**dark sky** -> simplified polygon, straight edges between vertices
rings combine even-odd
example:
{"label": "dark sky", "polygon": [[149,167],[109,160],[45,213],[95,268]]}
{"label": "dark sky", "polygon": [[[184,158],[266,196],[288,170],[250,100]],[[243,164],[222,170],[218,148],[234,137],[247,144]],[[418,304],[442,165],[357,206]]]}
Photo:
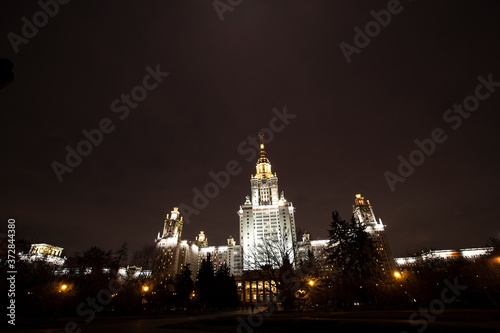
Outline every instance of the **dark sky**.
{"label": "dark sky", "polygon": [[[274,1],[244,0],[220,20],[211,1],[73,1],[59,7],[59,12],[15,53],[7,33],[22,35],[23,15],[31,21],[40,8],[36,1],[0,1],[0,57],[13,61],[15,80],[0,90],[2,161],[1,230],[5,232],[8,218],[16,218],[18,236],[62,246],[70,253],[95,245],[115,249],[126,240],[132,251],[153,241],[171,207],[184,203],[192,206],[193,188],[202,189],[210,180],[209,172],[223,170],[228,162],[235,159],[243,170],[197,215],[191,216],[182,236],[191,240],[203,229],[212,245],[225,244],[228,235],[239,236],[237,211],[250,191],[250,175],[255,173],[255,159],[248,163],[237,146],[269,125],[274,108],[297,115],[265,148],[287,198],[295,204],[297,226],[310,231],[313,238],[326,237],[332,209],[349,219],[355,194],[360,192],[373,203],[376,215],[386,224],[389,241],[396,257],[425,247],[452,248],[483,246],[488,237],[500,237],[497,215],[500,86],[455,130],[442,118],[447,110],[475,93],[479,75],[500,83],[500,6],[494,1],[401,1],[402,9],[348,64],[339,46],[340,42],[354,44],[355,27],[364,28],[373,18],[369,11],[386,9],[389,1]],[[51,164],[54,160],[64,164],[67,145],[74,148],[85,138],[81,131],[97,128],[102,118],[110,118],[115,129],[59,183]],[[397,173],[399,155],[406,157],[416,148],[414,141],[429,138],[434,128],[442,128],[448,138],[402,183],[397,183],[393,193],[384,178],[385,171]],[[157,67],[170,74],[122,121],[109,105],[142,83],[148,66]]]}

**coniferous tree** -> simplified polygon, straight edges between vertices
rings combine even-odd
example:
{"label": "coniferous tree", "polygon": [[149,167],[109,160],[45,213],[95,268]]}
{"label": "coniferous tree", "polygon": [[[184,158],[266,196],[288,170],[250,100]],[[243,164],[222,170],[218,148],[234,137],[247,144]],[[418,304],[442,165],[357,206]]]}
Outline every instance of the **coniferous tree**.
{"label": "coniferous tree", "polygon": [[378,254],[372,239],[366,230],[366,227],[362,224],[358,223],[354,216],[351,219],[350,224],[341,218],[338,212],[334,211],[332,215],[332,221],[330,224],[331,229],[329,230],[330,238],[328,252],[329,252],[328,259],[341,274],[353,279],[359,280],[374,277],[380,278],[380,267],[378,263]]}
{"label": "coniferous tree", "polygon": [[365,226],[357,222],[353,216],[351,220],[352,234],[352,251],[350,260],[351,262],[351,268],[353,277],[361,280],[376,279],[381,279],[382,277],[381,267],[379,263],[379,255],[373,240],[368,233]]}
{"label": "coniferous tree", "polygon": [[181,273],[177,274],[174,285],[176,294],[176,303],[178,306],[185,307],[188,305],[192,292],[194,288],[194,283],[191,278],[192,272],[189,263],[182,267]]}
{"label": "coniferous tree", "polygon": [[210,308],[214,305],[215,297],[214,288],[213,288],[215,280],[214,269],[210,254],[208,254],[206,259],[202,260],[197,276],[196,287],[198,299],[201,305],[206,308]]}
{"label": "coniferous tree", "polygon": [[295,280],[299,279],[288,254],[283,257],[283,265],[278,269],[279,273],[280,282],[279,284],[281,288],[280,293],[283,306],[285,310],[291,310],[294,308],[296,301],[296,285]]}
{"label": "coniferous tree", "polygon": [[343,219],[342,219],[337,211],[332,211],[332,221],[330,222],[329,237],[329,242],[327,251],[328,253],[328,261],[333,264],[336,270],[344,274],[348,269],[352,252],[352,227]]}
{"label": "coniferous tree", "polygon": [[341,218],[338,212],[334,211],[332,214],[332,220],[329,231],[330,239],[328,250],[328,260],[333,265],[334,271],[334,275],[337,281],[335,294],[345,302],[363,299],[369,302],[373,300],[378,303],[376,295],[378,285],[381,281],[382,275],[377,252],[373,240],[366,231],[366,227],[358,222],[353,216],[350,223]]}
{"label": "coniferous tree", "polygon": [[220,266],[216,273],[215,278],[215,286],[214,290],[216,297],[217,302],[216,303],[217,308],[221,309],[236,308],[238,303],[237,287],[234,278],[230,273],[229,268],[225,262],[224,264]]}

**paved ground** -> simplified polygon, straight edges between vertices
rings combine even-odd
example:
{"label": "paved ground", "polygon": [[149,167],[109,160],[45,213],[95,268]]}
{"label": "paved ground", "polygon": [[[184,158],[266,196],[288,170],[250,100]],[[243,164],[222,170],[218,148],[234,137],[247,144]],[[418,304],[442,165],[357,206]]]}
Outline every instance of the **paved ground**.
{"label": "paved ground", "polygon": [[[246,311],[234,311],[200,315],[176,315],[166,318],[104,318],[88,324],[78,322],[82,333],[92,332],[99,333],[103,332],[136,333],[149,332],[176,333],[235,332],[242,333],[267,332],[271,333],[284,332],[288,333],[321,331],[338,333],[343,332],[425,333],[442,332],[500,332],[500,311],[482,310],[449,310],[430,321],[425,321],[422,316],[415,316],[413,322],[408,319],[415,313],[411,311],[369,311],[347,312],[305,312],[283,313],[278,312],[271,314]],[[64,332],[64,328],[28,328],[8,332],[45,333]],[[62,324],[57,325],[52,327],[62,326]],[[75,333],[80,332],[76,328]]]}
{"label": "paved ground", "polygon": [[[200,320],[212,320],[219,317],[232,316],[238,316],[250,313],[249,311],[232,311],[202,315],[174,317],[160,318],[157,319],[145,318],[138,319],[134,318],[109,318],[109,320],[97,320],[88,324],[76,318],[69,319],[77,323],[78,327],[73,329],[73,333],[78,333],[78,329],[81,329],[81,333],[85,333],[89,332],[96,333],[106,332],[135,333],[150,332],[173,333],[181,332],[188,333],[186,329],[168,329],[168,326],[178,325]],[[56,323],[53,322],[49,323],[43,323],[39,326],[51,326],[59,328],[23,328],[17,327],[13,330],[9,330],[4,332],[31,333],[54,333],[65,332],[64,326],[64,322]],[[205,332],[201,330],[196,330],[196,332]],[[157,328],[161,326],[162,328]]]}
{"label": "paved ground", "polygon": [[464,310],[448,310],[437,316],[430,316],[431,320],[427,320],[413,311],[364,311],[342,312],[327,312],[323,313],[315,312],[275,313],[268,317],[266,313],[261,315],[228,316],[216,318],[209,320],[198,320],[177,325],[173,327],[186,329],[185,333],[201,331],[250,333],[257,332],[266,332],[273,333],[284,332],[288,333],[317,332],[368,332],[373,333],[377,332],[392,333],[431,333],[438,332],[442,333],[471,332],[500,332],[500,311]]}

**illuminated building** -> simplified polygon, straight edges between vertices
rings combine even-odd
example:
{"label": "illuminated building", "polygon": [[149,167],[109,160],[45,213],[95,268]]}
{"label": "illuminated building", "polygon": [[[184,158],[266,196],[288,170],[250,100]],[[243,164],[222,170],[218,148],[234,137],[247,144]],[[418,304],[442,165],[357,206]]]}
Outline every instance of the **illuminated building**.
{"label": "illuminated building", "polygon": [[177,207],[174,207],[170,214],[167,214],[164,222],[164,226],[161,236],[159,232],[156,240],[157,248],[159,251],[159,267],[155,267],[161,280],[168,279],[172,279],[178,274],[179,274],[183,266],[189,263],[193,273],[192,278],[194,277],[196,273],[199,245],[198,241],[194,242],[190,242],[186,240],[181,240],[183,224],[183,218],[181,217]]}
{"label": "illuminated building", "polygon": [[236,280],[238,295],[240,301],[246,303],[257,303],[266,304],[271,301],[275,303],[278,299],[278,293],[275,281],[263,279],[263,276],[257,271],[245,271],[241,277],[236,278]]}
{"label": "illuminated building", "polygon": [[[278,177],[272,173],[270,162],[266,156],[262,135],[261,134],[260,155],[256,165],[256,174],[251,176],[251,196],[247,196],[245,202],[238,211],[240,226],[240,242],[243,253],[243,271],[259,269],[262,264],[270,264],[275,267],[281,264],[283,253],[287,254],[291,262],[295,261],[293,251],[296,240],[294,214],[295,210],[293,204],[285,199],[283,191],[279,196],[278,187]],[[269,257],[274,257],[276,262],[268,262]],[[272,253],[261,253],[263,248]],[[273,247],[266,246],[274,243]]]}
{"label": "illuminated building", "polygon": [[[190,262],[194,278],[202,261],[209,256],[216,270],[226,263],[232,275],[239,277],[238,281],[240,293],[245,301],[262,301],[272,296],[272,292],[266,297],[266,283],[258,273],[264,265],[278,268],[283,264],[283,260],[286,256],[294,266],[299,256],[305,256],[310,250],[321,264],[321,271],[327,275],[335,269],[331,264],[325,263],[328,253],[329,239],[310,240],[307,232],[297,244],[295,227],[294,206],[285,199],[284,193],[278,191],[278,177],[271,169],[271,164],[264,149],[263,138],[261,134],[260,155],[256,164],[256,174],[250,176],[251,191],[237,213],[239,217],[239,246],[231,236],[226,245],[209,246],[206,234],[202,230],[194,242],[181,240],[183,220],[176,206],[165,220],[163,231],[155,241],[162,254],[161,262],[163,278],[172,279],[180,272],[183,266]],[[363,224],[373,240],[378,251],[381,270],[390,276],[396,269],[385,232],[385,227],[380,219],[376,220],[373,207],[358,193],[353,208],[353,213],[357,222]]]}
{"label": "illuminated building", "polygon": [[66,258],[62,256],[63,248],[44,243],[38,243],[36,244],[32,244],[30,250],[27,254],[20,254],[20,260],[31,261],[29,262],[38,261],[45,261],[45,262],[57,265],[64,265]]}
{"label": "illuminated building", "polygon": [[[271,165],[264,150],[263,140],[261,135],[260,157],[256,165],[256,175],[251,177],[251,196],[247,196],[245,202],[238,211],[240,222],[240,245],[236,244],[234,238],[230,237],[226,246],[208,246],[208,241],[203,231],[199,235],[194,242],[181,240],[183,220],[177,207],[166,217],[162,234],[158,233],[156,240],[157,247],[161,252],[160,265],[160,271],[163,278],[170,279],[180,272],[185,264],[190,263],[194,276],[200,263],[209,254],[216,270],[222,265],[226,263],[232,275],[240,276],[243,270],[254,270],[264,263],[263,254],[259,253],[259,249],[265,243],[279,244],[270,252],[275,257],[279,257],[278,253],[288,252],[289,259],[293,263],[295,255],[293,251],[296,240],[295,232],[294,209],[293,204],[285,199],[283,191],[279,196],[277,175],[271,172]],[[281,258],[272,264],[276,267],[280,265]]]}
{"label": "illuminated building", "polygon": [[446,250],[437,250],[423,251],[420,255],[416,255],[411,257],[405,257],[395,258],[395,262],[398,267],[402,267],[413,266],[420,263],[434,259],[447,260],[462,259],[473,260],[481,257],[490,255],[494,248],[492,247],[485,247],[483,248],[471,248],[454,250],[450,249]]}
{"label": "illuminated building", "polygon": [[310,240],[310,234],[306,231],[302,237],[302,241],[298,242],[297,251],[298,249],[298,258],[307,258],[309,251],[313,254],[317,261],[321,263],[320,267],[320,271],[326,274],[332,272],[333,266],[328,262],[328,258],[329,254],[327,251],[329,243],[329,239],[314,240]]}
{"label": "illuminated building", "polygon": [[229,269],[230,274],[237,276],[241,275],[242,271],[242,264],[241,249],[240,245],[236,245],[234,238],[231,235],[227,241],[227,245],[223,246],[207,246],[199,248],[198,263],[198,267],[199,269],[202,260],[207,258],[210,253],[210,258],[214,266],[215,272],[222,265],[226,264]]}
{"label": "illuminated building", "polygon": [[382,271],[388,275],[392,275],[396,269],[395,264],[385,231],[385,227],[381,219],[377,221],[374,212],[373,208],[369,201],[364,199],[360,194],[356,194],[355,203],[353,206],[353,213],[357,222],[363,224],[366,228],[366,230],[370,235],[376,247],[376,249],[379,255],[379,259]]}
{"label": "illuminated building", "polygon": [[183,266],[189,263],[192,273],[192,279],[195,280],[199,264],[210,254],[215,272],[221,265],[226,264],[230,270],[230,274],[240,275],[242,267],[240,246],[235,243],[234,239],[230,237],[226,246],[208,246],[208,239],[203,231],[200,232],[195,241],[182,240],[183,219],[177,207],[174,207],[170,214],[167,214],[162,233],[158,233],[156,240],[159,258],[159,264],[156,268],[158,275],[162,280],[167,279],[172,279],[181,272]]}
{"label": "illuminated building", "polygon": [[[373,208],[369,201],[364,199],[361,194],[357,194],[355,198],[355,203],[353,206],[353,214],[356,221],[362,224],[366,227],[365,231],[369,234],[375,246],[379,256],[378,258],[381,270],[385,274],[391,276],[396,269],[394,260],[386,235],[384,226],[381,219],[376,220]],[[310,250],[318,260],[323,263],[321,266],[321,271],[327,274],[333,271],[334,267],[327,262],[328,254],[326,250],[329,245],[329,239],[315,240],[309,240],[309,234],[305,233],[302,240],[298,245],[299,252],[301,256],[306,256]]]}

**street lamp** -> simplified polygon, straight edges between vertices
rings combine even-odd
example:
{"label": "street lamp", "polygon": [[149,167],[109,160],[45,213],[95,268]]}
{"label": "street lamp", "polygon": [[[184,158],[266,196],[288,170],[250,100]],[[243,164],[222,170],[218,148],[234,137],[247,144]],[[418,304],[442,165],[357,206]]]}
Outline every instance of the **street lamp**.
{"label": "street lamp", "polygon": [[149,287],[145,285],[142,287],[142,289],[145,293],[146,292],[149,290]]}
{"label": "street lamp", "polygon": [[310,286],[314,286],[315,282],[313,280],[309,280],[309,282],[308,282]]}
{"label": "street lamp", "polygon": [[400,272],[394,272],[394,276],[398,279],[400,279],[402,277]]}

